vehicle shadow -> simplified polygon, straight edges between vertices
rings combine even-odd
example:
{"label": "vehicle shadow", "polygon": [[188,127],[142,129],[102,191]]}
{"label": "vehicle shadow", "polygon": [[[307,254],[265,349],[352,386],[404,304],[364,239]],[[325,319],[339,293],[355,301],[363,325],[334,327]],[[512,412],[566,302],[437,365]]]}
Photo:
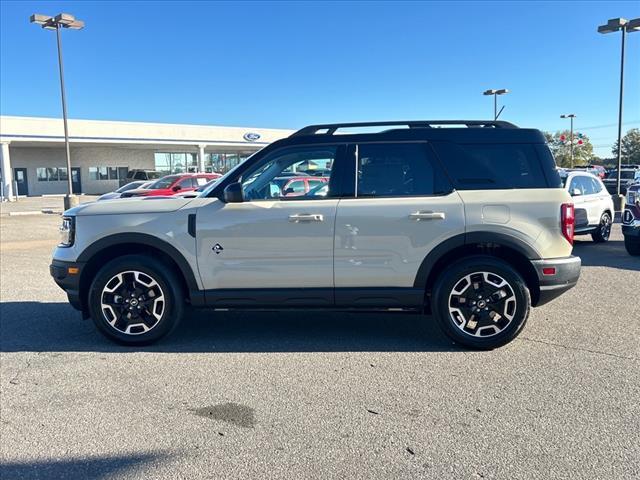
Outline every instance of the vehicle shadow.
{"label": "vehicle shadow", "polygon": [[159,456],[155,454],[136,454],[132,455],[77,458],[55,460],[48,460],[17,462],[0,462],[0,478],[8,479],[75,478],[80,478],[91,480],[110,478],[117,474],[122,474],[126,471],[141,469],[146,463],[156,460]]}
{"label": "vehicle shadow", "polygon": [[353,313],[306,311],[272,312],[220,312],[205,310],[188,312],[180,326],[170,336],[153,345],[142,347],[126,347],[112,343],[97,332],[91,320],[82,321],[79,313],[66,303],[24,302],[5,302],[0,305],[0,352],[36,351],[41,352],[76,351],[123,352],[144,351],[157,352],[307,352],[378,351],[463,351],[443,335],[431,317],[402,313]]}
{"label": "vehicle shadow", "polygon": [[621,269],[636,271],[640,271],[640,258],[629,255],[624,246],[624,241],[618,240],[610,240],[605,243],[596,243],[590,240],[583,240],[575,239],[573,254],[579,256],[582,261],[582,266],[598,266]]}

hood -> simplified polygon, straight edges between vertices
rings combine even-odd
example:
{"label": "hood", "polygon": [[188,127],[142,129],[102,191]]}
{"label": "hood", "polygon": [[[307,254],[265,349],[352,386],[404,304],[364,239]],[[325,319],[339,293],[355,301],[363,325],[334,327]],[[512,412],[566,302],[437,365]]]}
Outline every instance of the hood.
{"label": "hood", "polygon": [[172,212],[184,207],[189,203],[195,199],[191,198],[183,198],[171,196],[155,196],[153,197],[135,197],[114,199],[108,202],[95,202],[85,203],[66,211],[64,215],[73,215],[78,216],[95,215],[131,214]]}

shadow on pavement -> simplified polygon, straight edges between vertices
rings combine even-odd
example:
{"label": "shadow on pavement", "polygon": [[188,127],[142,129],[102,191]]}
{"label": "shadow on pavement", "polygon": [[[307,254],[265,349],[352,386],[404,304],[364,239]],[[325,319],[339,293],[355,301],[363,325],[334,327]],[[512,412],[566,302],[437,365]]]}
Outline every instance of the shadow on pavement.
{"label": "shadow on pavement", "polygon": [[153,454],[138,454],[134,455],[76,458],[70,459],[17,462],[0,462],[0,479],[50,479],[73,478],[92,480],[110,478],[126,470],[143,468],[144,464],[156,459],[159,455]]}
{"label": "shadow on pavement", "polygon": [[581,240],[575,239],[573,254],[582,258],[582,266],[598,266],[629,270],[636,271],[640,271],[640,257],[635,257],[628,254],[624,246],[624,241],[618,240],[610,240],[605,243],[596,243],[585,238]]}
{"label": "shadow on pavement", "polygon": [[273,312],[232,312],[194,311],[186,315],[180,326],[169,336],[156,344],[145,347],[124,347],[111,342],[98,333],[91,320],[82,321],[80,313],[65,303],[17,302],[0,303],[0,352],[36,351],[80,351],[125,352],[139,351],[162,352],[328,352],[355,351],[462,351],[442,334],[432,318],[413,314],[391,313],[348,313],[307,311]]}

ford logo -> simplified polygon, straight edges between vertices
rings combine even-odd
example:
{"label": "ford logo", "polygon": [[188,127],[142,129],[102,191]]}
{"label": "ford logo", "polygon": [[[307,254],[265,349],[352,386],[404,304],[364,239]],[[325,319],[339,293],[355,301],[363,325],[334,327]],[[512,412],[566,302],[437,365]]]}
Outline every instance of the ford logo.
{"label": "ford logo", "polygon": [[246,141],[253,142],[259,139],[260,139],[261,135],[257,133],[251,132],[247,132],[249,133],[245,133],[243,137]]}

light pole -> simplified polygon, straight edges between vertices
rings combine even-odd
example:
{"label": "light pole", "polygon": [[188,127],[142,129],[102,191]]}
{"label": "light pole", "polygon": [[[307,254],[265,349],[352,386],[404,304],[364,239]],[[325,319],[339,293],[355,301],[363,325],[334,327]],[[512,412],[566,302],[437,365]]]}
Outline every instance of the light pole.
{"label": "light pole", "polygon": [[622,163],[621,156],[621,149],[622,129],[623,107],[624,75],[625,53],[625,48],[626,32],[640,31],[640,17],[629,21],[623,18],[608,19],[607,24],[598,26],[597,32],[605,34],[621,31],[621,55],[620,78],[619,106],[618,121],[618,135],[617,158],[617,187],[616,187],[618,206],[622,207],[621,184],[621,167]]}
{"label": "light pole", "polygon": [[576,114],[563,114],[559,117],[562,118],[569,118],[570,120],[570,165],[572,169],[574,166],[574,138],[573,133],[574,131],[573,126],[574,118],[576,118]]}
{"label": "light pole", "polygon": [[32,14],[29,22],[41,25],[44,29],[56,31],[59,70],[61,93],[63,116],[67,169],[68,192],[64,200],[64,206],[65,210],[70,208],[78,204],[78,199],[73,193],[71,164],[67,116],[66,100],[61,40],[60,30],[63,28],[78,30],[84,28],[84,22],[67,13],[61,13],[53,17],[40,14]]}
{"label": "light pole", "polygon": [[509,89],[490,89],[483,92],[483,95],[487,96],[489,95],[493,95],[494,97],[494,120],[497,120],[499,116],[502,112],[504,108],[504,105],[500,110],[500,112],[497,111],[497,96],[499,95],[503,95],[509,93]]}

